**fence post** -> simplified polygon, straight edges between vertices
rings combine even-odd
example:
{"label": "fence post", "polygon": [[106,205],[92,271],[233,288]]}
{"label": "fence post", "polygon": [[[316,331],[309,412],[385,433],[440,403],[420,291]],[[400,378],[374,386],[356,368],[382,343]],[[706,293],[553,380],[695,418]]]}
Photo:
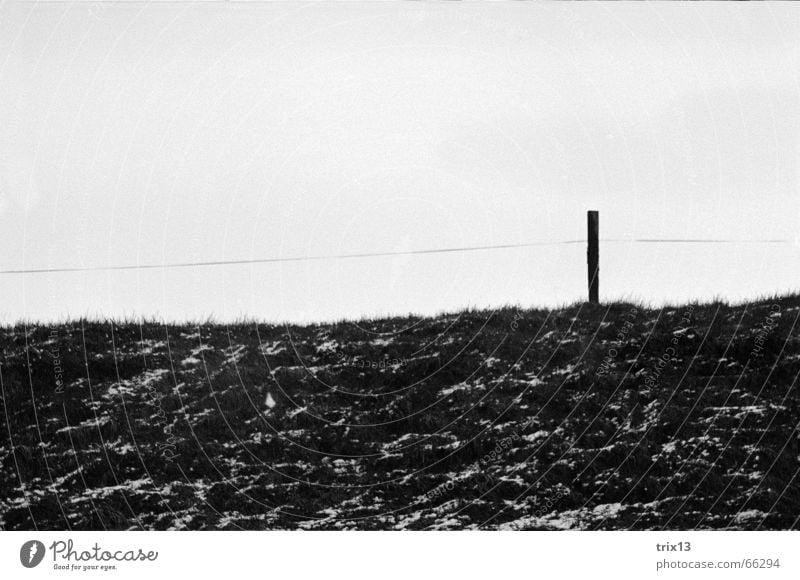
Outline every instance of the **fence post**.
{"label": "fence post", "polygon": [[599,211],[587,211],[587,251],[589,303],[599,304]]}

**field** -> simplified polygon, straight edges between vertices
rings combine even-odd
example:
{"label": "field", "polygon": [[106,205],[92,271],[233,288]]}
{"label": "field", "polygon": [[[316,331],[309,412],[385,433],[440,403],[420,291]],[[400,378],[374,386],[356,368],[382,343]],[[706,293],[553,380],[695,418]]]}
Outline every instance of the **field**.
{"label": "field", "polygon": [[394,318],[302,326],[248,323],[167,325],[151,322],[74,321],[50,326],[23,324],[1,329],[0,527],[8,530],[197,529],[558,529],[797,529],[800,516],[798,401],[800,295],[736,305],[702,303],[653,310],[636,304],[576,305],[554,310],[467,311],[429,318]]}

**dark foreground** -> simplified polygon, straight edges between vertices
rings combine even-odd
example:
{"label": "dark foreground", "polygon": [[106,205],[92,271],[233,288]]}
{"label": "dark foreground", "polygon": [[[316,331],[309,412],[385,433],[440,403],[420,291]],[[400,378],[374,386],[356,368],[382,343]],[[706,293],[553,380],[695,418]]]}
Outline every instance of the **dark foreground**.
{"label": "dark foreground", "polygon": [[0,526],[4,529],[588,529],[797,529],[800,513],[798,375],[800,371],[799,296],[737,306],[717,304],[650,310],[623,304],[602,307],[579,305],[561,310],[470,312],[420,320],[408,318],[314,326],[221,325],[177,326],[76,322],[52,327],[24,326],[0,329],[2,397],[0,404]]}

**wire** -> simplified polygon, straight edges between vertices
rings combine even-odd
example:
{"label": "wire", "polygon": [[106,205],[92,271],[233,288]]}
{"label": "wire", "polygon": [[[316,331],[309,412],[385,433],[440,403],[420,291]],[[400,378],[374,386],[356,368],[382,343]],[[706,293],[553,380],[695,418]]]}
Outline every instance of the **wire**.
{"label": "wire", "polygon": [[752,240],[718,239],[645,239],[617,239],[599,240],[607,242],[624,242],[647,243],[704,243],[727,244],[761,244],[765,243],[772,244],[790,244],[795,242],[790,240],[778,239]]}
{"label": "wire", "polygon": [[[300,262],[412,255],[438,254],[495,250],[585,243],[587,240],[565,240],[567,241],[521,243],[420,250],[325,255],[294,257],[285,257],[189,262],[109,266],[24,269],[16,269],[0,270],[0,275],[11,275],[80,272],[144,270],[255,264]],[[600,242],[613,243],[710,243],[729,244],[794,243],[789,240],[744,240],[722,239],[601,239]]]}
{"label": "wire", "polygon": [[22,269],[0,270],[0,274],[28,274],[102,271],[136,270],[159,269],[232,265],[296,262],[395,256],[481,251],[539,246],[582,243],[583,239],[557,242],[539,242],[452,248],[421,250],[325,255],[297,257],[230,260],[133,265],[59,268]]}

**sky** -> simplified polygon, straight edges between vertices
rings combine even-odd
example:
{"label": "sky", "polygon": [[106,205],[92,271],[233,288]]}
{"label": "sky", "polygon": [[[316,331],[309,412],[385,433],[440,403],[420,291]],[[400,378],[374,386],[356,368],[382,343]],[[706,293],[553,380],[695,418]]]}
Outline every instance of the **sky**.
{"label": "sky", "polygon": [[[587,210],[598,210],[603,239],[669,238],[784,239],[786,244],[683,244],[601,243],[600,300],[631,298],[655,304],[717,297],[737,301],[800,288],[800,251],[800,6],[796,3],[375,2],[268,3],[4,2],[0,9],[0,270],[106,266],[384,252],[584,239]],[[169,321],[248,318],[304,322],[405,313],[428,314],[470,307],[555,306],[582,299],[586,293],[585,246],[576,244],[477,252],[155,270],[0,275],[0,321],[45,321],[70,317],[155,317]]]}

